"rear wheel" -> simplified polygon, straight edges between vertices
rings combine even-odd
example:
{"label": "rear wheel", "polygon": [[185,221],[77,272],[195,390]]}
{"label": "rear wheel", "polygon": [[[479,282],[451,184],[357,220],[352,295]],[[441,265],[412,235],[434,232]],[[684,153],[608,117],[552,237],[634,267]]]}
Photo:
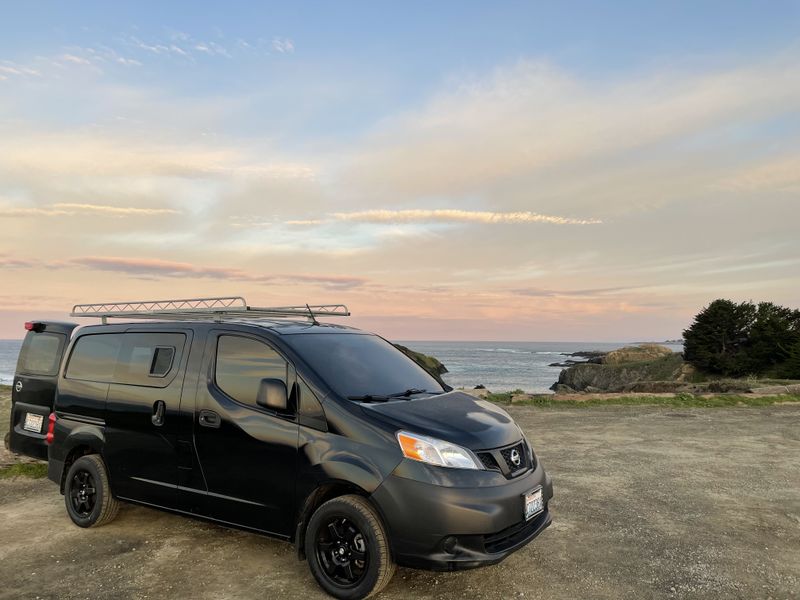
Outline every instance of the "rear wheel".
{"label": "rear wheel", "polygon": [[71,520],[80,527],[90,527],[103,525],[111,521],[117,515],[119,508],[119,503],[111,494],[106,467],[100,455],[87,455],[76,460],[71,466],[67,474],[64,493],[66,508]]}
{"label": "rear wheel", "polygon": [[366,598],[382,590],[390,581],[395,568],[391,558],[386,533],[378,515],[372,507],[364,498],[353,494],[333,499],[323,504],[313,515],[309,523],[305,539],[305,552],[313,575],[324,591],[337,598],[351,600]]}

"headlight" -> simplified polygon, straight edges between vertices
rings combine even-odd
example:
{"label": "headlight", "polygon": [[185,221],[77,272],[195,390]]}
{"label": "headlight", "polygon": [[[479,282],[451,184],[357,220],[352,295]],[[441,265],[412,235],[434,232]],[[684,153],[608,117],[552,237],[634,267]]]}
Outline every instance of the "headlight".
{"label": "headlight", "polygon": [[398,431],[396,436],[404,456],[410,459],[438,466],[468,469],[481,469],[481,467],[473,457],[472,453],[466,449],[451,443],[433,438],[404,431]]}

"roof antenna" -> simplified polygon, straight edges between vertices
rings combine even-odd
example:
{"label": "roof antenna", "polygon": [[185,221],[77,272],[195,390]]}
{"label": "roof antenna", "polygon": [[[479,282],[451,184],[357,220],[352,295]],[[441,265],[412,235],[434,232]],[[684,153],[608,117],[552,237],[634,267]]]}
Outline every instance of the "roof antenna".
{"label": "roof antenna", "polygon": [[306,304],[306,306],[308,310],[310,318],[312,322],[312,325],[319,325],[319,323],[316,319],[313,312],[308,304]]}

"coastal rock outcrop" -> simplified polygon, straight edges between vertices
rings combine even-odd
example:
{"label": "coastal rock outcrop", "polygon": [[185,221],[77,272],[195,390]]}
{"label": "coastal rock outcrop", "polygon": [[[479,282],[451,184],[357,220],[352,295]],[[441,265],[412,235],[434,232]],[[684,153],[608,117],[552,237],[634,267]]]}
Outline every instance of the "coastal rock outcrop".
{"label": "coastal rock outcrop", "polygon": [[[570,390],[585,392],[656,391],[661,389],[656,383],[670,384],[676,382],[683,372],[683,363],[682,356],[665,347],[654,344],[646,344],[641,346],[623,348],[605,354],[600,360],[600,364],[592,363],[584,363],[576,364],[561,371],[558,382],[550,388],[559,393],[564,393]],[[665,385],[671,389],[664,391],[675,391],[681,384],[677,386]]]}

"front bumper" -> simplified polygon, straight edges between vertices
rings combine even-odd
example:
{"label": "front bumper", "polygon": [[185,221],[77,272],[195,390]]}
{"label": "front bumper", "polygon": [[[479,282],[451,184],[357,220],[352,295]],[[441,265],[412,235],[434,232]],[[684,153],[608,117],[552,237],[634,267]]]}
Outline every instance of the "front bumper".
{"label": "front bumper", "polygon": [[[404,460],[373,494],[372,499],[381,511],[386,524],[395,561],[402,566],[449,571],[496,564],[531,541],[552,523],[548,504],[553,495],[552,481],[539,463],[534,470],[508,481],[497,472],[453,470],[452,481],[443,478],[442,470]],[[523,518],[524,494],[538,487],[542,488],[545,510],[528,521]]]}

